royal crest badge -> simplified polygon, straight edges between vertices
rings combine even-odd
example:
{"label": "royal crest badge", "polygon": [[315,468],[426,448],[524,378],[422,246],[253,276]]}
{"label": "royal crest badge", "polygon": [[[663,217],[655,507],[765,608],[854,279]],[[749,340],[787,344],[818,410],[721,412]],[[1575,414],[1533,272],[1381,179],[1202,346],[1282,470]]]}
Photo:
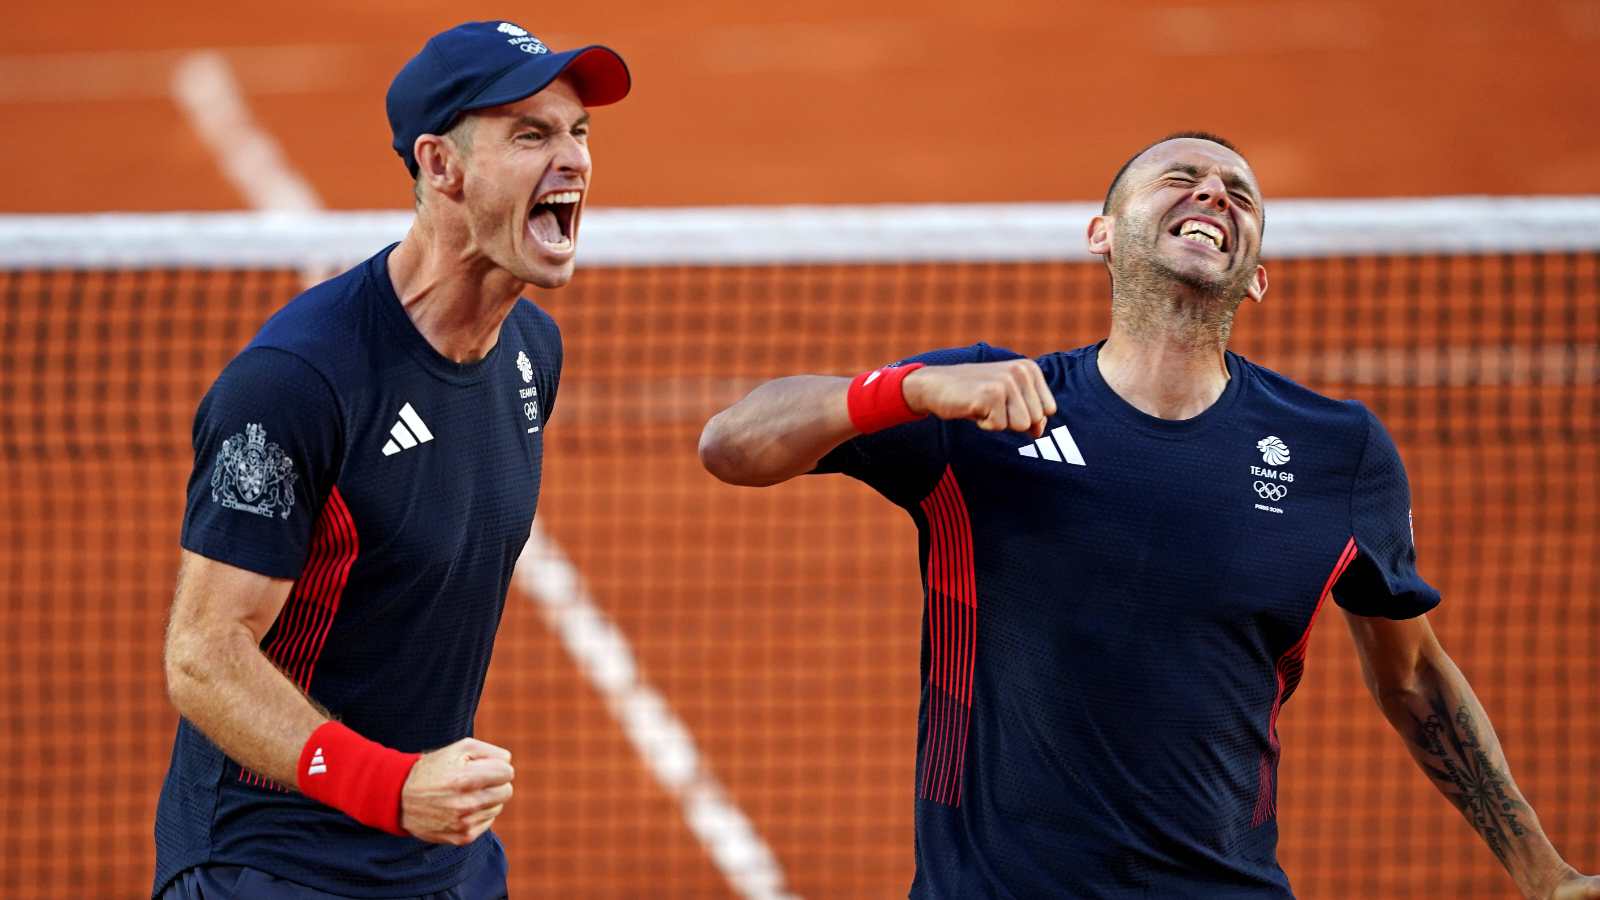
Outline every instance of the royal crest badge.
{"label": "royal crest badge", "polygon": [[261,424],[247,424],[245,434],[237,434],[226,439],[218,455],[211,480],[211,498],[224,507],[270,517],[288,518],[295,501],[294,489],[295,475],[294,464],[277,443],[267,443],[265,431]]}

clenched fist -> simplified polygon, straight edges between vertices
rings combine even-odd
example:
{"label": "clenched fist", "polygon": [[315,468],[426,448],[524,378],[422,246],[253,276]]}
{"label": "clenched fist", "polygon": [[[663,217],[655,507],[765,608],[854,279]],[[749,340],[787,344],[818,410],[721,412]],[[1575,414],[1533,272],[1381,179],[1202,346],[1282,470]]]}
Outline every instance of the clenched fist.
{"label": "clenched fist", "polygon": [[469,844],[490,827],[512,795],[513,770],[510,751],[473,738],[465,738],[446,747],[423,755],[414,765],[403,787],[401,799],[401,825],[410,834],[424,841],[462,846]]}
{"label": "clenched fist", "polygon": [[949,420],[963,419],[975,421],[982,430],[1027,432],[1036,438],[1043,435],[1047,418],[1056,412],[1056,402],[1037,364],[1031,358],[996,362],[924,367],[909,374],[901,384],[902,394],[913,411]]}

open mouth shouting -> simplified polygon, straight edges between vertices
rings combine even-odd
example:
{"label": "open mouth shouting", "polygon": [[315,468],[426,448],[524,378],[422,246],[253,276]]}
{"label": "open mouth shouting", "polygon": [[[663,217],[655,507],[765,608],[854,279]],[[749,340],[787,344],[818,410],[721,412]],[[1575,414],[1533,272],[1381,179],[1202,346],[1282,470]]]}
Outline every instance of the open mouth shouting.
{"label": "open mouth shouting", "polygon": [[1181,220],[1169,230],[1170,234],[1182,240],[1189,241],[1218,252],[1226,252],[1231,249],[1227,230],[1222,224],[1210,219],[1195,217],[1189,217]]}
{"label": "open mouth shouting", "polygon": [[559,254],[569,253],[573,250],[579,204],[582,198],[582,191],[577,189],[552,190],[538,197],[528,216],[529,232],[546,250]]}

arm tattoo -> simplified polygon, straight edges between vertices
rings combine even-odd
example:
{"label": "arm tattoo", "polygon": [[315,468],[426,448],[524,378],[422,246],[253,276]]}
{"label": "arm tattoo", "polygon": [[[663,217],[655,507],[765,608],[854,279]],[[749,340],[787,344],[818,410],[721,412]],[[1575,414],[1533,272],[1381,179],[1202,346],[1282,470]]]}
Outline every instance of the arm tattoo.
{"label": "arm tattoo", "polygon": [[1503,769],[1496,767],[1478,738],[1478,726],[1467,704],[1459,705],[1452,717],[1442,697],[1435,696],[1428,702],[1433,711],[1425,720],[1412,713],[1416,727],[1412,739],[1429,759],[1418,758],[1424,770],[1437,782],[1437,786],[1463,814],[1503,864],[1507,864],[1511,838],[1527,835],[1527,826],[1518,818],[1531,814],[1531,808],[1507,787],[1509,780]]}

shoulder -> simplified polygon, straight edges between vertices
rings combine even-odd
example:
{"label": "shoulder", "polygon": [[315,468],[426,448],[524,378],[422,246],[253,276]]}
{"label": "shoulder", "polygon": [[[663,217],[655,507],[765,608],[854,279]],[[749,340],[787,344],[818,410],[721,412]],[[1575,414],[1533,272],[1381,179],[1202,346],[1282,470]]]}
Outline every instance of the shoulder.
{"label": "shoulder", "polygon": [[1074,349],[1049,353],[1037,358],[1036,362],[1048,379],[1053,375],[1071,373],[1088,364],[1099,345],[1092,344]]}
{"label": "shoulder", "polygon": [[310,427],[316,429],[339,428],[344,419],[344,403],[325,373],[295,353],[274,347],[251,345],[231,360],[214,381],[201,402],[196,415],[196,428],[213,423],[224,423],[240,417],[259,419],[270,415],[279,426],[292,423],[295,428]]}
{"label": "shoulder", "polygon": [[971,345],[941,348],[928,351],[901,360],[898,364],[919,363],[930,366],[954,365],[1000,361],[1023,358],[1023,354],[1004,348],[996,347],[984,342],[979,342]]}
{"label": "shoulder", "polygon": [[509,323],[526,341],[537,346],[543,346],[559,350],[562,340],[559,326],[550,314],[533,302],[521,297],[513,307],[508,318]]}
{"label": "shoulder", "polygon": [[1282,374],[1236,355],[1242,376],[1251,379],[1252,402],[1261,407],[1268,407],[1358,438],[1364,437],[1371,414],[1359,401],[1336,399],[1320,393]]}
{"label": "shoulder", "polygon": [[1283,375],[1239,357],[1242,373],[1251,380],[1250,414],[1262,427],[1277,433],[1290,431],[1331,450],[1341,469],[1352,472],[1369,468],[1375,457],[1397,458],[1397,451],[1380,419],[1360,400],[1332,398],[1306,387]]}
{"label": "shoulder", "polygon": [[[948,348],[930,351],[907,359],[901,362],[919,362],[929,365],[951,365],[969,363],[997,362],[1028,358],[1025,354],[1006,348],[980,342],[968,346]],[[1034,362],[1039,366],[1047,381],[1054,383],[1058,376],[1066,375],[1085,365],[1098,345],[1088,345],[1071,350],[1054,352],[1034,358]]]}
{"label": "shoulder", "polygon": [[345,374],[365,358],[365,350],[380,338],[374,333],[378,325],[376,302],[380,297],[377,287],[371,283],[369,269],[374,260],[369,259],[356,267],[310,288],[295,297],[266,322],[247,346],[246,350],[269,349],[292,355],[333,383],[341,383]]}

